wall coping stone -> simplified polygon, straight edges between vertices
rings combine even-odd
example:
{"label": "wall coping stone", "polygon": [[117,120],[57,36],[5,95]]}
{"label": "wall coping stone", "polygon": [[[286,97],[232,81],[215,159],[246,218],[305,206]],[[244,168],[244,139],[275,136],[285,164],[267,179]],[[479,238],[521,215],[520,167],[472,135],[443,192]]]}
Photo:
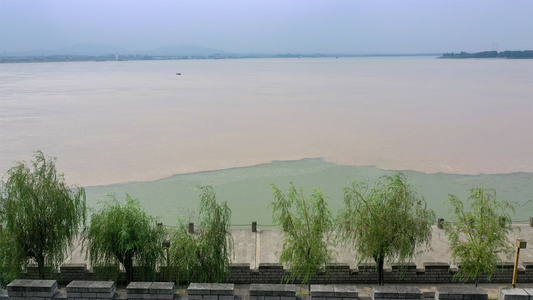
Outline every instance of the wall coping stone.
{"label": "wall coping stone", "polygon": [[393,264],[391,265],[391,269],[394,271],[400,269],[416,269],[416,267],[417,267],[415,263],[407,263],[403,264]]}
{"label": "wall coping stone", "polygon": [[279,269],[284,270],[283,265],[276,263],[259,263],[258,269]]}
{"label": "wall coping stone", "polygon": [[70,292],[78,292],[99,293],[114,293],[116,289],[115,283],[112,281],[72,281],[66,286],[67,294]]}
{"label": "wall coping stone", "polygon": [[187,293],[190,295],[234,295],[234,284],[230,283],[190,283],[187,289]]}
{"label": "wall coping stone", "polygon": [[296,297],[296,285],[292,284],[251,284],[249,290],[250,296],[268,296],[289,297]]}
{"label": "wall coping stone", "polygon": [[310,293],[311,297],[335,297],[335,289],[333,285],[311,285],[310,288]]}
{"label": "wall coping stone", "polygon": [[8,295],[10,291],[11,292],[18,292],[16,291],[25,292],[52,292],[57,290],[57,280],[43,280],[21,279],[16,279],[7,285]]}
{"label": "wall coping stone", "polygon": [[376,286],[372,288],[372,290],[371,294],[373,299],[380,298],[397,298],[397,287],[395,286]]}
{"label": "wall coping stone", "polygon": [[405,299],[422,299],[423,294],[419,287],[413,286],[399,286],[397,287],[400,298]]}
{"label": "wall coping stone", "polygon": [[423,264],[424,268],[428,267],[435,268],[450,268],[450,264],[445,262],[424,262]]}
{"label": "wall coping stone", "polygon": [[358,290],[356,286],[347,284],[345,285],[325,285],[317,284],[310,286],[310,294],[312,298],[315,297],[324,298],[328,297],[343,298],[358,298]]}
{"label": "wall coping stone", "polygon": [[92,281],[71,281],[66,287],[67,293],[70,292],[89,292],[89,286],[91,285]]}
{"label": "wall coping stone", "polygon": [[150,292],[150,286],[153,284],[150,282],[130,282],[126,288],[127,295],[132,294],[149,294]]}
{"label": "wall coping stone", "polygon": [[530,294],[523,289],[517,288],[514,288],[510,289],[500,289],[499,298],[501,300],[529,300]]}
{"label": "wall coping stone", "polygon": [[334,285],[335,293],[335,297],[340,298],[340,297],[345,298],[358,298],[358,290],[356,286],[354,285]]}
{"label": "wall coping stone", "polygon": [[7,299],[49,299],[56,298],[59,294],[56,280],[38,280],[16,279],[7,285]]}
{"label": "wall coping stone", "polygon": [[488,295],[486,291],[478,287],[466,286],[458,287],[446,286],[441,287],[437,287],[435,298],[438,299],[460,299],[483,300],[488,300]]}
{"label": "wall coping stone", "polygon": [[175,294],[175,283],[173,282],[153,282],[150,287],[150,293],[153,294]]}
{"label": "wall coping stone", "polygon": [[418,287],[412,286],[374,286],[372,289],[372,295],[373,299],[422,299],[422,291]]}
{"label": "wall coping stone", "polygon": [[126,288],[126,292],[128,299],[173,299],[175,295],[175,284],[172,282],[131,282]]}
{"label": "wall coping stone", "polygon": [[338,269],[340,268],[345,269],[350,269],[350,265],[347,263],[329,263],[326,265],[326,269],[329,268],[334,268]]}

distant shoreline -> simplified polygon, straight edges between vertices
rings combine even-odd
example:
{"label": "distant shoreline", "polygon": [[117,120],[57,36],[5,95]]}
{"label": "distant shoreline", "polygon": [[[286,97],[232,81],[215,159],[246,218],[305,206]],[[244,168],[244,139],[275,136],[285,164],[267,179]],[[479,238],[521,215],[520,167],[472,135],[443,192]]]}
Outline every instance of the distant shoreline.
{"label": "distant shoreline", "polygon": [[96,62],[117,61],[124,61],[153,60],[157,61],[162,60],[207,60],[230,59],[267,58],[339,58],[362,57],[405,57],[428,56],[438,57],[439,54],[435,53],[409,54],[323,54],[319,53],[313,54],[297,54],[288,53],[284,54],[278,54],[266,55],[258,54],[221,54],[199,55],[125,55],[117,54],[95,55],[71,55],[67,54],[61,55],[18,55],[0,56],[0,63],[27,63],[50,62],[73,62],[92,61]]}
{"label": "distant shoreline", "polygon": [[293,53],[279,54],[217,54],[177,55],[148,55],[136,54],[132,55],[114,54],[93,55],[71,54],[28,55],[6,55],[0,56],[0,63],[33,63],[56,62],[85,62],[89,61],[98,62],[123,61],[149,61],[172,60],[207,60],[230,59],[245,59],[268,58],[345,58],[368,57],[422,57],[433,56],[439,59],[495,58],[510,59],[533,59],[533,50],[515,51],[506,50],[501,52],[493,51],[487,51],[472,53],[465,52],[453,53],[443,53],[440,57],[438,53],[390,54],[325,54],[321,53],[307,54],[297,54]]}
{"label": "distant shoreline", "polygon": [[456,59],[479,58],[494,58],[517,59],[533,59],[533,50],[515,51],[511,51],[507,50],[502,52],[492,51],[486,51],[474,53],[461,52],[459,53],[442,53],[444,54],[437,58],[441,59]]}

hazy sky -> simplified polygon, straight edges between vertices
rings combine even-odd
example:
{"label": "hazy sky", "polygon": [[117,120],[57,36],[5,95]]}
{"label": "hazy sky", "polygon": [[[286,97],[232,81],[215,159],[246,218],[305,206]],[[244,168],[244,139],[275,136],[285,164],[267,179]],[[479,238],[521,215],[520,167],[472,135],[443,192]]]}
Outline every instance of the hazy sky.
{"label": "hazy sky", "polygon": [[145,50],[168,45],[194,45],[241,53],[431,53],[492,50],[520,50],[533,49],[533,0],[527,0],[296,0],[74,0],[0,0],[0,53],[8,52],[60,48],[84,43],[117,45],[133,50]]}

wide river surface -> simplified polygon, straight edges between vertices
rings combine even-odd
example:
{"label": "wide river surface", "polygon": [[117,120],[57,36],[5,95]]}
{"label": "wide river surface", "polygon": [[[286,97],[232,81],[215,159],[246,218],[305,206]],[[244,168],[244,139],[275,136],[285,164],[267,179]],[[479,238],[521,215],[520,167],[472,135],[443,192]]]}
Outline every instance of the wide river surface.
{"label": "wide river surface", "polygon": [[[17,161],[31,161],[33,151],[40,149],[48,156],[57,157],[57,168],[66,175],[68,183],[87,187],[89,205],[95,209],[107,193],[116,193],[121,200],[126,192],[141,201],[148,212],[172,225],[178,215],[187,218],[193,216],[197,206],[198,193],[193,187],[197,185],[213,185],[219,199],[228,201],[232,210],[234,224],[248,224],[255,219],[261,224],[271,223],[271,212],[266,206],[272,201],[271,182],[286,189],[290,180],[309,193],[312,187],[321,187],[329,199],[333,212],[342,207],[342,188],[352,180],[374,179],[393,170],[406,170],[410,180],[440,217],[449,215],[445,201],[451,193],[466,199],[466,189],[480,185],[497,189],[499,198],[524,204],[533,197],[533,60],[441,60],[434,57],[390,57],[379,58],[260,59],[96,62],[0,64],[0,173],[4,174]],[[531,207],[517,209],[517,219],[526,220],[531,214]]]}

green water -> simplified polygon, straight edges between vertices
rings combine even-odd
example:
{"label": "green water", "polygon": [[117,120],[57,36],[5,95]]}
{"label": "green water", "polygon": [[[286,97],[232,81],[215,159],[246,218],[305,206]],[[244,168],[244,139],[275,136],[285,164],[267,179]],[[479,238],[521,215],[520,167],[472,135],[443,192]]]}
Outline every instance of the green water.
{"label": "green water", "polygon": [[[179,175],[151,182],[135,182],[104,186],[87,187],[88,205],[94,209],[99,207],[98,202],[106,198],[106,194],[113,193],[123,201],[125,192],[139,199],[149,214],[160,218],[165,224],[175,225],[178,216],[186,220],[195,220],[199,191],[195,187],[201,185],[213,185],[219,201],[227,201],[232,211],[232,221],[233,225],[248,224],[255,220],[261,225],[272,224],[271,211],[267,206],[272,200],[271,183],[287,191],[289,181],[304,188],[304,193],[310,194],[312,188],[320,187],[328,198],[330,208],[334,213],[342,208],[342,190],[351,180],[362,181],[369,179],[371,182],[381,176],[396,173],[369,166],[346,166],[329,163],[319,159],[303,159],[305,160],[276,162],[249,167]],[[425,198],[429,207],[435,211],[438,217],[449,218],[448,206],[444,203],[450,193],[464,200],[468,197],[467,189],[480,186],[496,188],[498,198],[518,203],[514,221],[527,221],[531,214],[531,205],[523,205],[533,199],[533,173],[519,173],[492,175],[478,175],[428,174],[410,171],[405,171],[409,181]]]}

